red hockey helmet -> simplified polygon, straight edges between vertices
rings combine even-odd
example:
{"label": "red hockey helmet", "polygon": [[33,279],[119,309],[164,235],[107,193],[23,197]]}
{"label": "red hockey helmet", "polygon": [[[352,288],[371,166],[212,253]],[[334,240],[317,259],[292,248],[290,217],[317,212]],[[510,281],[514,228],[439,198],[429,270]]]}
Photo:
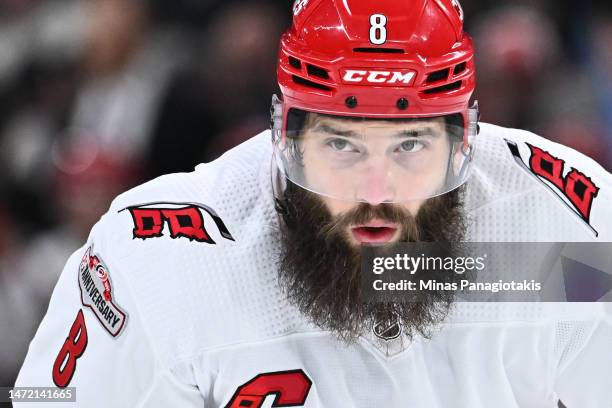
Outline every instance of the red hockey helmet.
{"label": "red hockey helmet", "polygon": [[285,112],[292,108],[339,115],[376,117],[408,117],[441,115],[453,113],[467,113],[468,104],[475,87],[474,52],[471,39],[463,30],[463,12],[457,0],[414,0],[392,1],[368,0],[297,0],[295,4],[293,25],[281,38],[277,75],[283,98]]}
{"label": "red hockey helmet", "polygon": [[277,74],[283,102],[275,98],[272,111],[273,129],[278,137],[285,132],[289,113],[292,109],[331,115],[380,119],[391,118],[421,118],[460,114],[463,122],[463,141],[465,149],[469,151],[469,138],[476,133],[477,109],[469,109],[469,102],[475,87],[474,51],[471,38],[463,31],[463,12],[458,0],[406,0],[392,1],[370,0],[296,0],[293,9],[293,25],[281,37]]}

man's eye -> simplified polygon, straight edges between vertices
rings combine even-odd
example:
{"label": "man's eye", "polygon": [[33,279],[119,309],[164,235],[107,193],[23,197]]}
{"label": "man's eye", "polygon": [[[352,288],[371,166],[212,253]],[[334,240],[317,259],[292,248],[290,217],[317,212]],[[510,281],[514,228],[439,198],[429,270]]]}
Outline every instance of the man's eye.
{"label": "man's eye", "polygon": [[338,138],[328,141],[327,143],[331,148],[337,151],[350,152],[355,150],[351,144],[347,141],[343,139]]}
{"label": "man's eye", "polygon": [[424,148],[424,144],[423,143],[416,140],[406,140],[401,144],[399,148],[400,152],[405,152],[414,153],[419,151],[423,149]]}

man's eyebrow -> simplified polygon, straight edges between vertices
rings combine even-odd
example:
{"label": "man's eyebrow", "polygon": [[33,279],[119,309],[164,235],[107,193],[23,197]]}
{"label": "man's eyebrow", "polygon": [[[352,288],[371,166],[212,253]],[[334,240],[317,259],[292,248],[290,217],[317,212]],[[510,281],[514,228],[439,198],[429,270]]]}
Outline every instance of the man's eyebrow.
{"label": "man's eyebrow", "polygon": [[331,125],[326,123],[319,123],[314,127],[313,132],[321,132],[340,136],[347,137],[359,137],[358,133],[350,130],[342,130],[335,128]]}
{"label": "man's eyebrow", "polygon": [[436,137],[440,135],[433,127],[425,125],[425,126],[412,129],[408,130],[409,129],[403,130],[395,134],[396,137],[416,137],[425,136]]}
{"label": "man's eyebrow", "polygon": [[[421,137],[425,136],[436,137],[439,135],[434,127],[428,125],[424,125],[412,129],[408,129],[397,132],[394,136],[398,138],[407,137]],[[360,137],[359,133],[351,130],[343,130],[336,128],[331,124],[323,122],[324,123],[319,123],[311,130],[314,132],[326,133],[349,138],[355,138]]]}

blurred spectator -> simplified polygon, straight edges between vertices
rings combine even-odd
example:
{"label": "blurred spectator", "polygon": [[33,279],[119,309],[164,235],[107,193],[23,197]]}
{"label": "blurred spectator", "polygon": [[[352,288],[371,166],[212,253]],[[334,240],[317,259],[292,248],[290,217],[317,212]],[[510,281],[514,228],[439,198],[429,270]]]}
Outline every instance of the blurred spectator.
{"label": "blurred spectator", "polygon": [[576,68],[569,65],[565,68],[557,70],[541,80],[538,88],[539,92],[529,101],[530,125],[535,132],[560,143],[570,146],[584,153],[601,163],[605,163],[609,157],[608,151],[605,147],[605,129],[599,115],[596,96],[589,78]]}
{"label": "blurred spectator", "polygon": [[164,95],[165,87],[176,64],[180,62],[180,49],[174,42],[172,36],[164,32],[152,33],[144,2],[140,0],[88,0],[89,25],[83,63],[84,80],[76,99],[69,127],[69,137],[94,137],[103,145],[110,145],[127,155],[140,159],[149,143],[151,128],[156,116],[160,99]]}
{"label": "blurred spectator", "polygon": [[278,40],[282,31],[290,22],[288,8],[283,12],[269,2],[238,2],[219,10],[211,19],[210,26],[198,35],[194,55],[194,66],[175,81],[164,103],[148,162],[153,166],[152,173],[156,175],[173,172],[191,171],[198,162],[212,160],[225,151],[268,127],[271,96],[276,90],[275,75]]}
{"label": "blurred spectator", "polygon": [[[51,165],[48,153],[58,142],[91,138],[141,160],[147,149],[161,100],[176,66],[181,63],[181,47],[173,31],[155,28],[150,20],[146,2],[138,0],[84,0],[77,2],[59,1],[54,9],[48,6],[36,10],[35,16],[45,16],[76,9],[72,14],[80,17],[82,22],[70,24],[76,37],[81,38],[80,42],[40,40],[34,43],[56,44],[43,49],[60,49],[59,44],[76,52],[77,58],[46,58],[39,61],[40,55],[53,53],[38,53],[21,85],[6,97],[6,105],[13,105],[13,114],[0,127],[3,131],[0,140],[1,161],[8,179],[4,183],[14,201],[9,204],[29,232],[36,232],[36,226],[50,226],[56,218],[44,208],[31,205],[28,211],[21,211],[21,202],[42,203],[49,189]],[[63,20],[54,17],[40,17],[36,25],[37,30],[50,34],[56,31],[52,27]],[[30,90],[23,99],[19,97],[25,90]],[[71,23],[75,18],[63,22]]]}
{"label": "blurred spectator", "polygon": [[[612,168],[612,6],[608,3],[604,6],[595,7],[592,11],[592,18],[582,22],[585,29],[589,34],[591,46],[586,45],[587,52],[590,51],[590,57],[586,57],[587,72],[591,74],[592,84],[592,88],[598,102],[599,107],[598,111],[603,127],[602,138],[600,142],[601,149],[604,153],[603,160],[608,163],[608,168]],[[593,24],[589,24],[591,20]]]}
{"label": "blurred spectator", "polygon": [[89,232],[95,223],[108,209],[112,200],[120,193],[133,186],[140,180],[141,166],[128,155],[120,151],[101,144],[94,139],[90,139],[55,150],[52,154],[54,169],[52,201],[58,209],[61,228],[67,231],[77,244],[74,249],[86,241]]}
{"label": "blurred spectator", "polygon": [[537,8],[518,5],[495,8],[489,13],[482,15],[476,22],[474,33],[477,57],[478,81],[477,96],[481,105],[482,120],[504,126],[527,128],[527,118],[530,107],[528,102],[537,94],[538,84],[558,62],[560,43],[552,23],[546,14]]}
{"label": "blurred spectator", "polygon": [[[82,2],[74,0],[57,0],[52,2],[12,1],[10,18],[0,18],[0,191],[6,192],[5,204],[17,220],[18,227],[29,234],[51,225],[53,216],[43,209],[49,164],[48,151],[59,130],[63,128],[73,93],[78,86],[75,65],[82,45],[83,11]],[[16,7],[20,11],[15,14]]]}
{"label": "blurred spectator", "polygon": [[[479,74],[477,94],[482,111],[482,119],[487,122],[530,130],[587,154],[607,168],[612,168],[612,161],[610,137],[612,133],[612,94],[610,87],[610,67],[606,68],[606,53],[603,49],[610,49],[599,21],[606,21],[605,14],[589,19],[587,25],[594,35],[577,35],[589,8],[588,2],[580,7],[581,13],[571,13],[571,5],[561,13],[557,3],[539,1],[535,2],[517,2],[512,5],[500,5],[476,19],[474,30]],[[579,46],[577,50],[570,47],[575,44]]]}

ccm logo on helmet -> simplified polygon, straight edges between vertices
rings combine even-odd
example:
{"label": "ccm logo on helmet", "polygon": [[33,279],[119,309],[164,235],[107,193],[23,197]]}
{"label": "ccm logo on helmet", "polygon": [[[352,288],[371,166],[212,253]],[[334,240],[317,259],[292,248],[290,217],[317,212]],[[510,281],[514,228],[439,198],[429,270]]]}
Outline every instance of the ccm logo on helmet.
{"label": "ccm logo on helmet", "polygon": [[341,74],[343,83],[348,84],[355,84],[387,86],[408,86],[412,85],[415,77],[415,71],[405,69],[391,70],[377,70],[355,69],[341,69]]}

